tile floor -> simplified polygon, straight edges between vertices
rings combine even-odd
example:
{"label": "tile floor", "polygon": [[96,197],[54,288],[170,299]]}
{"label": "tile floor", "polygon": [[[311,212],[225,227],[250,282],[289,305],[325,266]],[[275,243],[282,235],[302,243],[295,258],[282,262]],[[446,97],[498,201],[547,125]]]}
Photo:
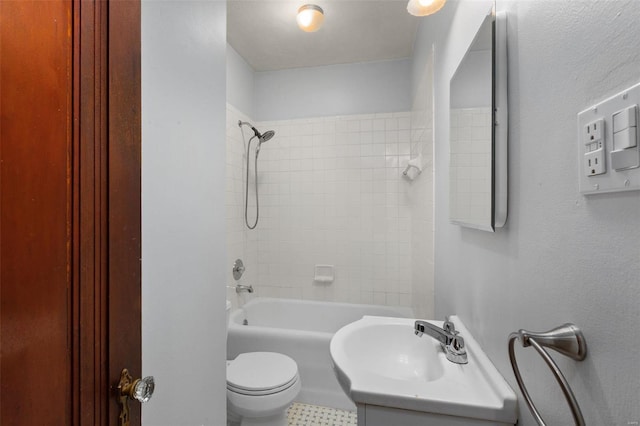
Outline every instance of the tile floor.
{"label": "tile floor", "polygon": [[294,403],[288,410],[288,426],[357,426],[357,417],[355,412],[353,412],[326,407],[298,403]]}

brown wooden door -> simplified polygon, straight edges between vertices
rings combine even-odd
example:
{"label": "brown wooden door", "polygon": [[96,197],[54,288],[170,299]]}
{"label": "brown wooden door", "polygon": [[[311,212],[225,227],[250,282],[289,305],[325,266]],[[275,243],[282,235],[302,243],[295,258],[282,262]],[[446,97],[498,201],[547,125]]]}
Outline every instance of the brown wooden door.
{"label": "brown wooden door", "polygon": [[[119,411],[115,391],[121,368],[126,367],[135,375],[141,374],[140,328],[140,1],[22,0],[0,2],[0,425],[117,425]],[[132,403],[132,425],[140,424],[139,407]]]}

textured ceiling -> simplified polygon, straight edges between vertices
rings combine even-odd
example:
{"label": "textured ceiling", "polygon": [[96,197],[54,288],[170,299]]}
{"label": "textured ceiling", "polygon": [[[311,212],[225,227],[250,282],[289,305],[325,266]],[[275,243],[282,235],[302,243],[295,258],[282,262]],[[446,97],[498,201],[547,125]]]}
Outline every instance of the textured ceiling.
{"label": "textured ceiling", "polygon": [[404,58],[412,56],[413,44],[420,19],[409,15],[406,10],[406,0],[320,0],[312,2],[324,8],[325,18],[323,27],[315,33],[306,33],[298,29],[295,18],[299,7],[308,2],[291,0],[230,0],[228,4],[227,35],[229,44],[257,71],[264,71],[303,67]]}

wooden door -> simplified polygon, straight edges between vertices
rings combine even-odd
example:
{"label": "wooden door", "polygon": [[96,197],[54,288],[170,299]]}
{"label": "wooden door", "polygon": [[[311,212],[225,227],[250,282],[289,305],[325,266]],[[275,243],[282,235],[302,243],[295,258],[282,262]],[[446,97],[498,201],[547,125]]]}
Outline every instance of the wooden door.
{"label": "wooden door", "polygon": [[[24,0],[0,2],[0,425],[117,425],[119,411],[115,391],[121,368],[126,367],[135,375],[141,374],[140,338],[140,5],[138,1]],[[132,404],[132,425],[140,424],[139,407]]]}

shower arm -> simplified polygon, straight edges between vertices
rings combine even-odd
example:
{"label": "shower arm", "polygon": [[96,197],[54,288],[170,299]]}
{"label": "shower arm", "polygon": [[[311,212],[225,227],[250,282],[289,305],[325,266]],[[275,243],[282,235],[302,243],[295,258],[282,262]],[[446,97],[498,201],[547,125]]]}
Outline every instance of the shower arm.
{"label": "shower arm", "polygon": [[238,122],[238,126],[241,127],[244,125],[251,128],[254,132],[255,136],[260,139],[262,138],[262,136],[260,132],[250,123],[248,122],[244,122],[240,120]]}

